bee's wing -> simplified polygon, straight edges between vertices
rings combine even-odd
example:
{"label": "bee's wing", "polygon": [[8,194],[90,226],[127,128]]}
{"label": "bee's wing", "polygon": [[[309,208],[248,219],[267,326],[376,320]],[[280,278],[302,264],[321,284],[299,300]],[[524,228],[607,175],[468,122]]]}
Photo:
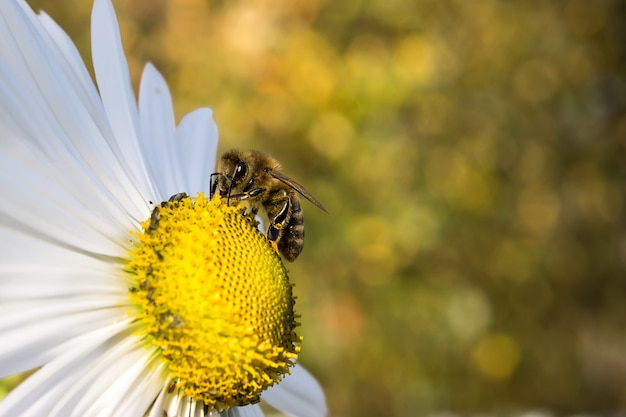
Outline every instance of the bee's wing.
{"label": "bee's wing", "polygon": [[286,176],[275,171],[270,171],[269,174],[274,178],[282,182],[288,186],[293,189],[316,206],[325,212],[328,212],[321,203],[314,197],[304,189],[305,188],[290,178]]}

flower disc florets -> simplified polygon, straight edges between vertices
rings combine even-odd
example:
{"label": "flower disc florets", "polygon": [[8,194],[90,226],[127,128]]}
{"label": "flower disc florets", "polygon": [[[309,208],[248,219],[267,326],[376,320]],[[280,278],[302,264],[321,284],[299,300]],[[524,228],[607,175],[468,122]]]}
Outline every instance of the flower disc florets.
{"label": "flower disc florets", "polygon": [[137,309],[134,313],[142,340],[158,347],[168,370],[167,378],[172,381],[171,390],[178,389],[180,394],[204,403],[206,408],[220,410],[257,402],[262,391],[281,379],[297,359],[299,337],[293,332],[297,324],[294,317],[292,288],[281,260],[271,249],[252,217],[244,215],[240,208],[229,205],[217,196],[210,201],[201,194],[194,198],[180,194],[154,208],[151,218],[142,223],[143,233],[138,235],[138,245],[130,254],[126,267],[132,278],[130,297]]}

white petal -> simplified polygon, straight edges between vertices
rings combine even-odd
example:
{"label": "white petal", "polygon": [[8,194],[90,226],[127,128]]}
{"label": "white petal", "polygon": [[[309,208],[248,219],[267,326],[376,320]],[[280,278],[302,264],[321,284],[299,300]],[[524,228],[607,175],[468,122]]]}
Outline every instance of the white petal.
{"label": "white petal", "polygon": [[[74,268],[99,271],[108,271],[111,281],[120,282],[119,272],[122,265],[119,258],[111,258],[103,256],[97,256],[92,253],[76,248],[70,248],[60,245],[56,242],[50,242],[42,239],[36,233],[26,234],[21,231],[7,228],[2,223],[2,217],[0,217],[0,242],[5,242],[0,253],[0,262],[7,271],[16,270],[22,267],[48,267],[52,270],[65,269],[69,265]],[[47,279],[46,275],[40,277],[42,281]]]}
{"label": "white petal", "polygon": [[152,65],[148,64],[144,69],[139,90],[139,115],[141,138],[141,148],[151,174],[156,181],[156,185],[161,197],[160,200],[165,200],[182,190],[182,183],[176,160],[174,137],[175,126],[171,96],[165,80]]}
{"label": "white petal", "polygon": [[[40,325],[40,322],[45,320],[52,321],[61,318],[66,318],[71,320],[75,320],[82,314],[88,315],[101,312],[116,307],[116,298],[107,299],[97,294],[90,296],[74,297],[53,299],[50,301],[43,299],[28,302],[26,301],[7,303],[3,304],[0,326],[0,331],[5,332],[9,331],[24,332],[24,328],[30,324],[39,327],[43,332],[47,326]],[[115,313],[111,313],[111,317],[116,318]]]}
{"label": "white petal", "polygon": [[328,412],[324,395],[320,386],[313,376],[300,365],[297,365],[291,369],[291,374],[287,376],[277,385],[270,388],[262,394],[262,399],[273,407],[289,415],[300,417],[322,417],[326,416]]}
{"label": "white petal", "polygon": [[[147,417],[163,417],[163,408],[164,402],[166,398],[166,388],[163,387],[159,393],[154,403],[151,408]],[[166,386],[168,383],[166,380]]]}
{"label": "white petal", "polygon": [[186,115],[181,121],[176,131],[176,138],[175,142],[178,149],[177,154],[180,168],[183,173],[185,184],[183,190],[193,196],[199,191],[208,192],[210,175],[214,171],[218,139],[218,130],[213,118],[212,110],[205,108],[200,108]]}
{"label": "white petal", "polygon": [[49,416],[51,408],[58,404],[60,397],[74,386],[77,379],[101,353],[100,348],[107,339],[111,340],[120,330],[128,328],[128,322],[122,321],[111,326],[102,326],[96,331],[66,341],[56,353],[55,358],[47,363],[43,367],[14,389],[0,402],[0,416]]}
{"label": "white petal", "polygon": [[247,406],[241,407],[237,407],[228,411],[227,416],[230,417],[263,417],[264,414],[258,404],[253,404]]}
{"label": "white petal", "polygon": [[12,327],[10,322],[3,321],[1,331],[4,339],[12,342],[0,344],[0,378],[38,367],[50,360],[60,353],[59,346],[63,345],[69,340],[99,328],[105,328],[112,323],[123,321],[129,308],[111,308],[101,310],[64,315],[39,320],[36,324],[31,322],[19,328]]}
{"label": "white petal", "polygon": [[118,400],[119,404],[113,415],[121,417],[136,416],[144,416],[146,411],[163,390],[164,384],[163,377],[165,364],[161,363],[156,367],[151,366],[143,368],[143,373],[137,374],[134,383],[130,384],[126,387],[126,391],[119,394],[121,398]]}
{"label": "white petal", "polygon": [[131,84],[128,66],[123,50],[117,20],[112,6],[109,0],[96,0],[93,7],[91,28],[92,34],[92,54],[95,74],[102,100],[113,136],[118,148],[127,159],[128,163],[126,167],[134,180],[141,185],[145,195],[153,198],[157,196],[153,190],[153,186],[147,178],[143,159],[140,151],[138,139],[138,119],[136,103]]}
{"label": "white petal", "polygon": [[45,267],[34,265],[21,265],[17,266],[0,264],[0,303],[6,303],[18,301],[31,301],[38,302],[42,299],[54,299],[96,296],[100,298],[124,299],[127,289],[113,278],[110,272],[78,268],[71,265],[62,268],[56,267]]}
{"label": "white petal", "polygon": [[214,167],[218,136],[217,129],[212,117],[212,110],[205,108],[199,109],[185,116],[174,134],[174,120],[171,97],[164,79],[152,65],[148,64],[145,68],[140,87],[139,104],[139,113],[142,142],[142,150],[147,159],[147,164],[161,194],[161,199],[164,200],[176,193],[184,191],[191,195],[208,190],[208,181]]}
{"label": "white petal", "polygon": [[3,191],[4,198],[0,199],[0,222],[17,230],[65,245],[100,254],[114,257],[126,253],[128,246],[128,236],[121,227],[133,227],[129,220],[123,216],[111,218],[110,213],[100,213],[96,206],[93,211],[86,208],[62,187],[44,177],[35,174],[4,155],[0,154],[0,162],[4,169],[10,170],[15,176],[4,175],[0,177],[0,187]]}
{"label": "white petal", "polygon": [[[75,45],[69,36],[44,12],[40,12],[39,19],[43,28],[48,33],[49,37],[47,46],[50,53],[53,53],[58,50],[61,55],[58,59],[66,62],[68,66],[64,71],[67,73],[68,81],[72,83],[77,94],[81,98],[84,105],[90,110],[89,113],[93,115],[104,115],[104,110],[97,91],[90,75]],[[99,126],[105,131],[109,126],[102,124]],[[102,122],[105,120],[98,117],[95,122]]]}
{"label": "white petal", "polygon": [[164,403],[166,407],[164,414],[165,415],[173,417],[178,417],[178,410],[181,405],[183,397],[174,392],[173,394],[167,393],[165,398]]}
{"label": "white petal", "polygon": [[[86,364],[74,386],[66,391],[50,414],[61,416],[71,415],[76,416],[112,416],[117,414],[121,408],[128,408],[127,399],[122,400],[129,392],[133,386],[141,385],[143,389],[148,387],[139,381],[143,378],[146,381],[147,375],[156,369],[150,369],[152,360],[150,352],[139,344],[137,338],[129,333],[129,335],[121,335],[108,341],[106,347],[102,346],[97,357],[92,358],[91,363]],[[136,415],[141,416],[158,393],[158,389],[144,392],[142,397],[133,396],[136,401],[135,407],[139,407],[143,410]],[[157,375],[162,378],[161,374]]]}

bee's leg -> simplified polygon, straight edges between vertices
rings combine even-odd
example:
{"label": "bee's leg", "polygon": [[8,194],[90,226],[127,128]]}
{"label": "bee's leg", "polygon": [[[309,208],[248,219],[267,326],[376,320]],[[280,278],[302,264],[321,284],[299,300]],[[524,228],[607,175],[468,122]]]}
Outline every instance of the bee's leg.
{"label": "bee's leg", "polygon": [[269,200],[271,201],[265,203],[265,207],[270,221],[266,233],[266,237],[274,250],[278,252],[277,244],[281,237],[286,224],[287,224],[291,207],[291,202],[288,196],[284,195],[284,196]]}
{"label": "bee's leg", "polygon": [[249,203],[250,199],[250,195],[246,193],[242,193],[238,194],[234,194],[230,196],[230,200],[236,204],[243,203],[239,205],[242,209],[242,213],[246,216],[254,216],[258,213],[258,208],[255,204]]}
{"label": "bee's leg", "polygon": [[272,224],[270,224],[267,229],[266,234],[267,239],[270,244],[272,248],[275,252],[279,252],[278,251],[277,243],[280,237],[281,231],[281,229]]}
{"label": "bee's leg", "polygon": [[212,173],[210,176],[210,196],[208,197],[212,198],[215,193],[217,189],[220,174],[216,172],[217,173]]}
{"label": "bee's leg", "polygon": [[251,197],[254,197],[259,195],[265,192],[267,190],[264,188],[258,188],[250,190],[247,194]]}
{"label": "bee's leg", "polygon": [[233,201],[237,202],[245,200],[249,198],[249,195],[244,193],[240,193],[242,194],[233,194],[229,196],[229,199]]}
{"label": "bee's leg", "polygon": [[244,216],[247,216],[253,218],[258,214],[258,208],[259,207],[251,205],[253,206],[245,207],[243,211]]}

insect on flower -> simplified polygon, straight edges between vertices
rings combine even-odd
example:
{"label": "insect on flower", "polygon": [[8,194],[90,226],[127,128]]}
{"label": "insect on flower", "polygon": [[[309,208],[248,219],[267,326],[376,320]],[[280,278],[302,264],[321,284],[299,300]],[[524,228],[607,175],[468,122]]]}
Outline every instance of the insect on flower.
{"label": "insect on flower", "polygon": [[282,255],[289,261],[294,261],[302,251],[304,243],[304,220],[299,197],[303,197],[325,212],[327,211],[320,202],[295,181],[279,172],[281,164],[274,158],[261,152],[250,150],[245,151],[231,150],[222,155],[218,163],[217,172],[211,175],[211,196],[217,192],[223,197],[227,197],[229,204],[232,200],[237,203],[244,202],[248,205],[252,214],[257,214],[261,207],[269,219],[266,234],[267,239],[274,250]]}

